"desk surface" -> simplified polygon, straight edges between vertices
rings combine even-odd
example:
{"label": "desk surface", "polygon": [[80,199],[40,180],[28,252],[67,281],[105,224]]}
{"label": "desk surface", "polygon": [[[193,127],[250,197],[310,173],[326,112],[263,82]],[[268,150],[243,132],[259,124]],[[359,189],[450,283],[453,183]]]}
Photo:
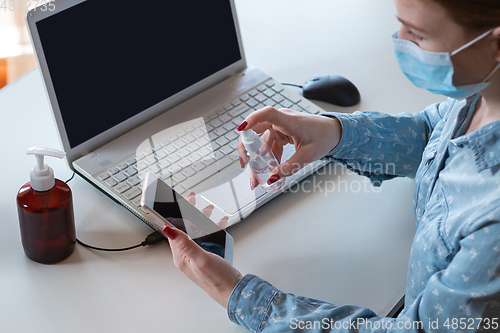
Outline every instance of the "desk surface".
{"label": "desk surface", "polygon": [[[24,254],[21,244],[15,201],[17,191],[27,180],[35,159],[24,154],[30,145],[61,148],[39,73],[35,70],[0,91],[0,118],[2,150],[0,205],[2,228],[0,235],[0,332],[64,332],[70,329],[75,332],[195,332],[202,328],[207,332],[244,332],[242,328],[230,322],[224,310],[175,269],[167,243],[120,253],[100,253],[78,246],[71,256],[59,264],[47,266],[30,261]],[[369,186],[367,180],[332,165],[328,172],[310,177],[300,190],[281,195],[229,230],[235,240],[235,266],[243,273],[253,273],[269,281],[282,290],[341,304],[346,303],[369,307],[380,315],[385,315],[404,293],[409,252],[414,232],[412,208],[413,180],[397,179],[384,183],[380,191]],[[400,72],[394,56],[390,37],[398,27],[392,0],[308,0],[236,0],[248,64],[259,68],[279,81],[300,84],[311,76],[330,73],[346,76],[359,87],[364,101],[354,108],[343,109],[318,102],[327,111],[379,110],[390,113],[415,112],[443,98],[415,89]],[[102,247],[119,247],[140,243],[152,230],[78,176],[70,184],[73,191],[78,238]],[[72,174],[64,162],[51,159],[48,163],[53,167],[58,178],[66,180]],[[336,190],[326,195],[324,189],[327,181],[331,190],[334,183]]]}

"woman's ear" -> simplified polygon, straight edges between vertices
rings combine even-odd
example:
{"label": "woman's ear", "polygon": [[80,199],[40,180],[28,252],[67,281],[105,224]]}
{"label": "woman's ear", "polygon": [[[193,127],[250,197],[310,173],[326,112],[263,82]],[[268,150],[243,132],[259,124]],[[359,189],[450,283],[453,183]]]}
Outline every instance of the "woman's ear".
{"label": "woman's ear", "polygon": [[492,34],[495,39],[496,37],[497,45],[496,51],[495,58],[499,63],[500,61],[500,27],[496,27],[495,29],[494,27]]}

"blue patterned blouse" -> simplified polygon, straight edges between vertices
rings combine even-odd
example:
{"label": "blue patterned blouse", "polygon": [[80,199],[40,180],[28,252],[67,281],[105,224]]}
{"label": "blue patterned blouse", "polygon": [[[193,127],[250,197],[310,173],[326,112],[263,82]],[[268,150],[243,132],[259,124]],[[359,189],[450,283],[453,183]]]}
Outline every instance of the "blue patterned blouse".
{"label": "blue patterned blouse", "polygon": [[463,101],[449,99],[445,102],[433,105],[414,115],[403,113],[394,116],[376,112],[356,112],[351,115],[336,113],[325,114],[339,119],[344,129],[340,144],[325,157],[369,178],[374,186],[380,186],[381,182],[398,176],[415,177],[414,208],[416,231],[410,256],[404,309],[397,318],[383,318],[366,308],[349,305],[339,305],[282,292],[267,282],[254,275],[246,275],[234,289],[228,302],[227,311],[231,320],[253,332],[285,332],[290,331],[333,332],[500,332],[500,172],[500,121],[494,122],[466,135],[461,135],[468,128],[479,94]]}

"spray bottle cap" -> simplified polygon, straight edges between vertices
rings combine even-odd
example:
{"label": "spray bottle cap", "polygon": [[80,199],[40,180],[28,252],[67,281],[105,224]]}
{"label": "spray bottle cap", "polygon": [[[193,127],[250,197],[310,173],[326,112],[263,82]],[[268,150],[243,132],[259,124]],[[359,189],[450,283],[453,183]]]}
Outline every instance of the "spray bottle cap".
{"label": "spray bottle cap", "polygon": [[248,130],[242,131],[242,142],[245,148],[248,152],[252,154],[256,154],[258,153],[261,146],[262,145],[261,140],[257,133],[250,129]]}
{"label": "spray bottle cap", "polygon": [[63,158],[66,154],[63,152],[58,150],[47,148],[36,147],[32,147],[27,150],[27,155],[35,155],[38,164],[34,166],[30,173],[30,184],[33,189],[37,191],[46,191],[51,189],[55,185],[55,181],[53,169],[46,164],[44,164],[44,156],[50,156],[59,158]]}

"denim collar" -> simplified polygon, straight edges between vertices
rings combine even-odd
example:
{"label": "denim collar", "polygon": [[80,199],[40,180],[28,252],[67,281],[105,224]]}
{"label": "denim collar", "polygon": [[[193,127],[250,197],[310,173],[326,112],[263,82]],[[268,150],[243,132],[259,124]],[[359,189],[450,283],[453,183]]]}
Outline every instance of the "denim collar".
{"label": "denim collar", "polygon": [[[455,145],[459,148],[469,148],[474,152],[475,162],[480,172],[486,169],[489,169],[499,164],[500,164],[500,121],[497,121],[484,126],[473,132],[451,140],[451,143]],[[468,112],[468,116],[466,120],[472,116],[473,112],[465,111]],[[470,104],[468,102],[464,108],[469,108]],[[456,127],[460,127],[459,122]],[[464,110],[462,108],[460,115]]]}

